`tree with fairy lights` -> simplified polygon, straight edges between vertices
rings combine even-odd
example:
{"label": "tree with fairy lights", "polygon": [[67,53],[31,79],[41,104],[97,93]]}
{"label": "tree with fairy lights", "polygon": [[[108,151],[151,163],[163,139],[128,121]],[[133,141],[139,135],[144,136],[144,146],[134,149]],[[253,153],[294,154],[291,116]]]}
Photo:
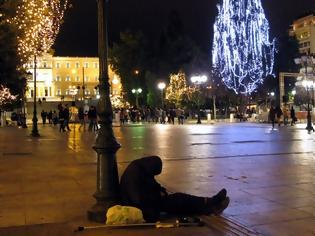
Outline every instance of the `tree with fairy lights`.
{"label": "tree with fairy lights", "polygon": [[17,28],[18,32],[17,36],[18,44],[18,54],[23,64],[30,63],[32,56],[34,60],[34,70],[33,74],[34,82],[34,86],[33,117],[32,122],[33,120],[32,136],[37,137],[39,136],[37,125],[36,94],[37,89],[36,86],[37,64],[36,57],[46,52],[51,49],[57,36],[68,4],[68,0],[19,0],[15,16],[8,20],[13,25]]}
{"label": "tree with fairy lights", "polygon": [[237,93],[248,95],[255,91],[259,85],[263,83],[264,79],[273,72],[275,48],[275,41],[270,42],[269,35],[269,24],[265,16],[263,7],[260,0],[223,0],[223,4],[218,6],[218,14],[214,26],[214,34],[212,58],[213,66],[216,71],[222,79],[223,83],[230,89],[232,89]]}
{"label": "tree with fairy lights", "polygon": [[0,111],[6,107],[7,105],[12,103],[16,98],[16,96],[12,95],[9,89],[10,88],[3,87],[5,86],[0,85]]}
{"label": "tree with fairy lights", "polygon": [[170,82],[166,89],[166,100],[167,100],[171,103],[175,104],[176,106],[180,106],[183,98],[183,95],[186,93],[187,89],[186,81],[186,77],[184,72],[181,71],[177,74],[171,74],[170,77]]}
{"label": "tree with fairy lights", "polygon": [[18,39],[18,53],[24,64],[30,62],[32,57],[37,56],[44,52],[48,52],[52,47],[57,36],[66,10],[68,5],[68,0],[21,0],[17,7],[15,15],[10,19],[8,21],[17,28],[18,32],[17,41]]}

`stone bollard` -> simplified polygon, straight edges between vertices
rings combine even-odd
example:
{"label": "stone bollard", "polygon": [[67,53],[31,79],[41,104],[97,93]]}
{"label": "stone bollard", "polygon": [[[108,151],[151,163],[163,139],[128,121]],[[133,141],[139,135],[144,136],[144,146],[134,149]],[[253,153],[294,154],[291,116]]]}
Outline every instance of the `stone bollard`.
{"label": "stone bollard", "polygon": [[211,114],[207,114],[207,122],[210,123],[211,123]]}
{"label": "stone bollard", "polygon": [[230,123],[233,123],[234,121],[234,114],[232,114],[234,113],[230,114]]}

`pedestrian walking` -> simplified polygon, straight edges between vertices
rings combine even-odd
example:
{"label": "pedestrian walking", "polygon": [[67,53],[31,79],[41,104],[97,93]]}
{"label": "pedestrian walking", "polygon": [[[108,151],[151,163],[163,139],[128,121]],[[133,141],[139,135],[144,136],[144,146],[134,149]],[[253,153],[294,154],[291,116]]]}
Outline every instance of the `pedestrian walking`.
{"label": "pedestrian walking", "polygon": [[43,110],[42,109],[41,115],[42,119],[42,122],[45,126],[46,123],[47,113]]}
{"label": "pedestrian walking", "polygon": [[290,112],[291,122],[291,126],[295,125],[295,123],[297,119],[296,120],[295,110],[293,106],[292,105]]}
{"label": "pedestrian walking", "polygon": [[279,128],[281,125],[281,118],[283,114],[282,110],[281,110],[280,106],[277,106],[276,109],[276,116]]}
{"label": "pedestrian walking", "polygon": [[283,122],[285,126],[287,125],[289,121],[289,117],[288,110],[285,106],[283,109]]}
{"label": "pedestrian walking", "polygon": [[68,104],[66,104],[64,110],[64,126],[68,131],[72,131],[71,130],[69,126],[70,116],[70,112],[68,106]]}
{"label": "pedestrian walking", "polygon": [[174,125],[175,124],[175,120],[176,114],[175,109],[170,109],[170,117],[169,115],[170,119],[169,123],[173,124]]}
{"label": "pedestrian walking", "polygon": [[275,109],[272,105],[269,111],[269,120],[271,121],[272,125],[272,129],[274,129],[276,114],[276,113]]}
{"label": "pedestrian walking", "polygon": [[79,130],[83,127],[83,128],[85,132],[85,116],[83,107],[80,107],[78,111],[78,115],[79,123],[80,123]]}
{"label": "pedestrian walking", "polygon": [[52,110],[50,110],[47,115],[48,123],[51,124],[52,124],[52,113],[53,115]]}
{"label": "pedestrian walking", "polygon": [[65,116],[64,107],[62,106],[60,107],[59,108],[59,122],[60,126],[59,128],[59,132],[65,132],[65,125],[64,127]]}
{"label": "pedestrian walking", "polygon": [[125,121],[125,112],[124,108],[121,108],[119,113],[120,125],[124,125]]}
{"label": "pedestrian walking", "polygon": [[94,131],[98,130],[97,123],[97,115],[96,108],[93,106],[91,106],[88,113],[89,125],[88,130],[91,131],[93,130]]}
{"label": "pedestrian walking", "polygon": [[143,215],[146,222],[155,222],[159,220],[160,212],[164,212],[177,215],[190,214],[220,214],[225,210],[229,203],[229,197],[227,197],[227,191],[223,189],[215,195],[211,197],[203,197],[195,196],[183,193],[170,193],[155,180],[155,176],[160,174],[162,170],[162,160],[157,156],[148,156],[131,162],[122,175],[120,182],[121,198],[123,205],[132,206],[136,207],[142,210]]}
{"label": "pedestrian walking", "polygon": [[55,127],[58,123],[58,116],[56,111],[54,110],[52,113],[52,121]]}

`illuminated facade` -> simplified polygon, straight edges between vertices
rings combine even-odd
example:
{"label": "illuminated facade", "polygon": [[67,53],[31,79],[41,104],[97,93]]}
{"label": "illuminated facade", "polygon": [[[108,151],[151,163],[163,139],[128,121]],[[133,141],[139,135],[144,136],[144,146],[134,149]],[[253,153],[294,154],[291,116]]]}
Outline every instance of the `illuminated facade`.
{"label": "illuminated facade", "polygon": [[[96,99],[99,93],[98,89],[99,65],[99,59],[96,57],[54,57],[51,55],[47,54],[37,59],[37,78],[36,76],[37,94],[38,99],[49,101],[60,101],[62,100],[69,101],[87,99]],[[120,78],[109,68],[109,82],[111,86],[111,96],[120,96],[122,87],[120,82]],[[28,71],[32,73],[32,77],[29,79],[27,84],[28,90],[26,95],[28,100],[32,101],[34,90],[34,62],[32,62],[27,65]]]}
{"label": "illuminated facade", "polygon": [[290,35],[296,37],[299,43],[299,49],[301,53],[306,54],[314,54],[315,52],[315,12],[313,13],[308,15],[304,17],[298,19],[294,21],[292,27],[290,31]]}

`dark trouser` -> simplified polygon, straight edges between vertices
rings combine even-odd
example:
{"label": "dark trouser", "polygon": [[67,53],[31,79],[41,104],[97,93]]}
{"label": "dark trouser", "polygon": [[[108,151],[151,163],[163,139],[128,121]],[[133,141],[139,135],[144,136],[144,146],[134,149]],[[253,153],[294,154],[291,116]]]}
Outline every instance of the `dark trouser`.
{"label": "dark trouser", "polygon": [[274,128],[275,120],[276,119],[271,119],[272,127],[273,128]]}
{"label": "dark trouser", "polygon": [[199,197],[183,193],[174,193],[162,198],[161,205],[161,211],[163,211],[172,214],[203,214],[205,210],[205,198],[203,197]]}
{"label": "dark trouser", "polygon": [[64,124],[64,119],[60,119],[59,122],[60,122],[60,126],[59,130],[60,132],[63,131],[64,133],[65,129]]}

